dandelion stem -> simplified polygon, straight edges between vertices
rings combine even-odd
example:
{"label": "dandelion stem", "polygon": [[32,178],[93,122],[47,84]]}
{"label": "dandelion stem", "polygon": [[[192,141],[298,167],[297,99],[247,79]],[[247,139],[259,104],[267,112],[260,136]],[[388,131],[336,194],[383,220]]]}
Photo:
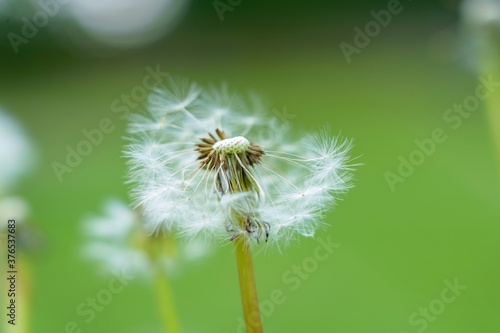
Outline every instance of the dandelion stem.
{"label": "dandelion stem", "polygon": [[[5,321],[4,332],[9,333],[26,333],[31,331],[30,324],[30,300],[31,291],[30,270],[30,264],[29,260],[25,259],[24,260],[21,254],[17,264],[18,271],[24,273],[17,276],[18,280],[17,296],[17,300],[16,304],[18,316],[14,325],[9,324],[9,316]],[[6,290],[8,289],[6,285]]]}
{"label": "dandelion stem", "polygon": [[259,308],[253,265],[251,251],[244,238],[240,236],[234,240],[237,263],[238,268],[240,289],[244,316],[247,333],[262,333],[263,330]]}
{"label": "dandelion stem", "polygon": [[160,313],[164,326],[165,332],[170,333],[179,333],[181,332],[179,323],[172,295],[172,291],[168,277],[164,274],[160,268],[156,269],[155,279],[156,291]]}
{"label": "dandelion stem", "polygon": [[500,107],[500,93],[497,89],[491,93],[490,98],[486,101],[487,111],[489,115],[491,129],[496,151],[497,153],[497,157],[498,167],[500,167]]}
{"label": "dandelion stem", "polygon": [[[498,166],[500,169],[500,92],[497,88],[493,91],[491,91],[491,95],[486,99],[485,104],[490,124],[492,140],[494,141],[494,148],[496,151]],[[500,70],[498,69],[494,70],[490,69],[500,66],[494,54],[488,54],[481,60],[482,73],[485,78],[492,75],[494,79],[500,77]]]}

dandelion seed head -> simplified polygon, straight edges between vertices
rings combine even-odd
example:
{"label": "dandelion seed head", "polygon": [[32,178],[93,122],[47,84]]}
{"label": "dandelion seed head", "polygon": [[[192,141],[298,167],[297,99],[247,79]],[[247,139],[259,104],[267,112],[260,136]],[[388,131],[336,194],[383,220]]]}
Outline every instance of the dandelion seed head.
{"label": "dandelion seed head", "polygon": [[170,82],[170,86],[154,92],[149,98],[148,115],[132,116],[129,128],[130,143],[124,152],[129,164],[129,179],[134,203],[146,216],[148,232],[177,230],[187,238],[199,237],[228,241],[241,236],[253,244],[261,242],[287,244],[298,235],[311,237],[320,224],[325,211],[335,204],[338,195],[350,188],[353,168],[350,155],[352,141],[332,136],[327,130],[305,135],[302,140],[294,140],[289,133],[290,126],[267,114],[268,110],[254,95],[247,100],[231,93],[227,87],[204,89],[194,84]]}
{"label": "dandelion seed head", "polygon": [[250,146],[250,142],[246,138],[242,136],[238,136],[231,138],[226,139],[216,142],[213,146],[213,150],[218,153],[231,154],[240,154],[246,152]]}
{"label": "dandelion seed head", "polygon": [[5,230],[8,224],[8,220],[12,219],[16,220],[17,225],[25,223],[30,214],[30,209],[28,204],[23,198],[16,196],[7,196],[0,199],[0,231]]}
{"label": "dandelion seed head", "polygon": [[463,18],[468,24],[477,25],[500,24],[500,0],[465,0],[462,4],[462,8]]}
{"label": "dandelion seed head", "polygon": [[0,109],[0,195],[7,193],[14,187],[22,176],[30,170],[34,163],[35,157],[35,153],[31,143],[20,124],[12,117]]}
{"label": "dandelion seed head", "polygon": [[112,273],[117,270],[125,270],[131,274],[145,278],[150,278],[155,268],[152,259],[153,252],[155,258],[163,269],[171,273],[179,270],[179,263],[185,260],[193,260],[208,254],[210,250],[208,243],[197,239],[179,245],[172,236],[167,238],[148,235],[145,231],[141,216],[119,199],[109,199],[104,204],[104,214],[88,216],[83,222],[84,233],[88,239],[82,251],[83,256],[87,259],[97,262],[104,273]]}
{"label": "dandelion seed head", "polygon": [[460,37],[461,44],[460,55],[466,66],[477,72],[490,72],[498,68],[498,56],[500,52],[500,0],[464,0],[461,5],[461,14]]}

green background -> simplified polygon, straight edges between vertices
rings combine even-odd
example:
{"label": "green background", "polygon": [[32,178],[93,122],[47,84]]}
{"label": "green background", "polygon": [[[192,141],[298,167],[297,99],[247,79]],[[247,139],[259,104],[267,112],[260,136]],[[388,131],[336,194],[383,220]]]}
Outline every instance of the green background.
{"label": "green background", "polygon": [[[43,237],[43,246],[33,257],[32,277],[34,289],[30,301],[33,333],[61,333],[67,321],[76,321],[83,332],[162,332],[153,289],[147,282],[133,281],[88,325],[75,312],[77,306],[106,286],[109,279],[98,274],[93,263],[83,261],[78,254],[85,241],[81,231],[81,220],[87,213],[100,212],[103,200],[110,197],[128,198],[124,183],[125,162],[121,155],[126,124],[111,111],[111,102],[142,82],[147,66],[159,66],[173,75],[186,77],[201,84],[227,82],[233,90],[243,93],[251,89],[260,92],[278,110],[285,108],[295,116],[290,122],[296,135],[320,128],[327,122],[334,132],[355,139],[354,154],[363,165],[355,173],[355,186],[327,216],[329,227],[319,231],[316,238],[330,238],[341,246],[292,291],[282,275],[314,254],[318,241],[306,238],[282,253],[260,254],[254,258],[260,300],[268,299],[273,290],[281,289],[287,299],[264,318],[265,332],[418,332],[408,321],[411,315],[440,297],[446,281],[457,279],[468,288],[426,327],[426,332],[500,332],[499,257],[500,212],[499,167],[484,105],[454,131],[442,118],[447,109],[473,93],[478,83],[475,74],[464,69],[457,50],[457,14],[454,2],[403,2],[404,10],[348,64],[340,51],[339,42],[352,42],[355,26],[362,26],[372,19],[369,12],[386,8],[386,2],[331,3],[296,1],[244,1],[220,21],[210,1],[196,1],[190,5],[183,20],[167,37],[149,47],[104,58],[92,58],[66,49],[44,30],[16,55],[2,36],[0,67],[0,103],[23,123],[39,150],[40,159],[37,170],[24,181],[17,192],[31,204],[33,220]],[[241,311],[233,247],[221,245],[212,256],[184,267],[183,274],[172,281],[184,332],[236,332]],[[103,117],[112,119],[117,128],[60,183],[51,166],[52,161],[64,162],[66,146],[74,147],[83,139],[82,130],[96,128]],[[448,138],[402,183],[392,193],[383,174],[397,171],[400,155],[406,158],[417,148],[414,141],[429,138],[435,127],[444,129]],[[3,18],[2,35],[11,28]]]}

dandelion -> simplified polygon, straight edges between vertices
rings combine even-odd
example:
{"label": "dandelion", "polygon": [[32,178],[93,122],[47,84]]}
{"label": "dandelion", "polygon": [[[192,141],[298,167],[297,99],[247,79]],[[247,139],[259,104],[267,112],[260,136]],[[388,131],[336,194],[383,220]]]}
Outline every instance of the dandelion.
{"label": "dandelion", "polygon": [[148,100],[148,115],[136,115],[131,118],[129,130],[131,141],[124,153],[129,159],[133,198],[146,217],[148,230],[153,233],[175,229],[187,237],[205,237],[234,242],[238,266],[244,314],[248,332],[260,332],[262,327],[259,313],[250,248],[257,244],[269,243],[279,247],[288,244],[298,236],[312,237],[328,207],[335,203],[337,197],[351,187],[350,140],[332,137],[327,130],[305,136],[301,141],[295,142],[288,137],[289,128],[267,119],[261,102],[253,95],[248,102],[228,92],[227,87],[203,90],[195,84],[170,80],[170,89],[155,91]]}
{"label": "dandelion", "polygon": [[0,195],[4,195],[15,187],[18,183],[22,176],[30,170],[33,165],[34,159],[34,150],[25,132],[18,122],[9,115],[0,109]]}
{"label": "dandelion", "polygon": [[[461,16],[462,22],[461,29],[465,55],[467,63],[479,74],[488,77],[492,77],[497,81],[500,76],[500,0],[464,0],[461,7]],[[498,112],[500,105],[500,92],[497,88],[491,94],[485,102],[486,109],[489,117],[489,121],[497,151],[497,158],[500,167],[500,115]]]}
{"label": "dandelion", "polygon": [[[30,213],[29,204],[25,199],[12,193],[21,179],[32,167],[35,160],[33,147],[22,126],[12,117],[0,109],[0,236],[0,243],[7,244],[8,238],[8,220],[15,220],[16,251],[17,257],[15,265],[17,270],[25,273],[18,277],[18,311],[24,315],[18,319],[15,326],[9,324],[7,319],[2,325],[5,332],[28,332],[30,328],[29,312],[31,282],[30,277],[30,263],[27,255],[36,248],[39,236],[28,220]],[[0,282],[3,290],[7,290],[7,280]],[[4,257],[7,258],[7,252]]]}
{"label": "dandelion", "polygon": [[23,224],[26,220],[30,214],[30,209],[28,203],[22,198],[18,196],[7,196],[0,199],[0,231],[5,231],[7,228],[7,221],[10,219],[15,219],[19,223]]}
{"label": "dandelion", "polygon": [[500,0],[463,0],[461,8],[461,18],[462,24],[461,26],[462,38],[464,42],[464,51],[467,56],[467,60],[474,69],[479,72],[490,72],[498,66],[498,53],[500,50],[499,36],[500,36]]}
{"label": "dandelion", "polygon": [[158,265],[163,272],[172,276],[178,273],[181,268],[179,263],[198,259],[206,255],[210,251],[206,243],[198,241],[192,241],[180,246],[171,234],[167,239],[147,234],[144,229],[144,223],[140,214],[132,209],[124,202],[118,199],[112,198],[105,201],[103,205],[103,215],[88,215],[83,222],[84,232],[88,240],[82,250],[84,258],[97,262],[103,273],[109,274],[119,271],[123,271],[146,280],[152,277],[154,270],[154,265]]}
{"label": "dandelion", "polygon": [[169,283],[169,278],[179,271],[181,262],[200,258],[209,252],[207,244],[199,241],[191,241],[179,246],[171,233],[165,238],[147,234],[144,229],[144,223],[140,214],[132,209],[125,203],[118,199],[109,199],[104,202],[102,215],[92,215],[84,219],[83,225],[88,241],[82,251],[85,258],[92,260],[100,264],[102,271],[109,274],[126,272],[126,274],[146,280],[153,278],[157,289],[156,295],[162,310],[166,312],[165,327],[167,332],[179,332],[179,326],[173,303]]}

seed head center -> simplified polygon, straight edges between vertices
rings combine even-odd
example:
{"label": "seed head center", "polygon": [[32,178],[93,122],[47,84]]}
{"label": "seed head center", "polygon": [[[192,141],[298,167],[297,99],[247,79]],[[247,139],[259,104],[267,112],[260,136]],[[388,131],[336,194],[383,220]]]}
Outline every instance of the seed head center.
{"label": "seed head center", "polygon": [[216,142],[213,146],[214,151],[218,153],[225,153],[226,155],[231,154],[238,154],[246,152],[250,146],[250,142],[246,138],[242,136],[237,136],[235,137],[226,139]]}

